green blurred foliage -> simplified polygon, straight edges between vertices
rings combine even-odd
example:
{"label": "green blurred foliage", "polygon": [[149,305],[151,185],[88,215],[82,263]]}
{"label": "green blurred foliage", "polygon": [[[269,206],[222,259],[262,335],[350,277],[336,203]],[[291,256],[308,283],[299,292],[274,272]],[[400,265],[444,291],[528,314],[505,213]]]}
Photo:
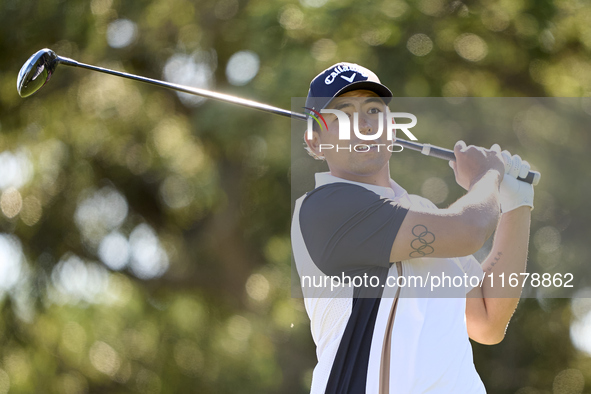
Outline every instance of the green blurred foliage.
{"label": "green blurred foliage", "polygon": [[[316,357],[302,301],[290,298],[290,145],[289,120],[208,100],[198,106],[185,105],[174,93],[139,83],[61,66],[43,90],[23,100],[15,90],[17,72],[29,56],[45,46],[79,61],[161,79],[173,56],[183,55],[208,68],[210,88],[289,109],[291,97],[305,97],[310,79],[336,61],[357,62],[374,70],[398,97],[588,96],[591,89],[591,6],[583,0],[375,1],[153,0],[126,2],[115,0],[67,1],[3,0],[0,4],[0,152],[29,164],[26,183],[2,190],[0,229],[4,249],[13,251],[22,268],[19,281],[0,291],[0,393],[187,393],[306,393]],[[591,359],[575,349],[569,338],[569,327],[574,318],[568,300],[522,300],[504,341],[493,348],[474,344],[475,363],[490,393],[582,393],[591,388]],[[589,215],[585,199],[591,194],[587,178],[589,134],[573,133],[557,140],[553,160],[542,161],[555,140],[543,134],[544,144],[530,146],[504,135],[510,150],[533,149],[544,176],[533,217],[532,234],[545,228],[540,241],[562,232],[562,247],[540,251],[530,246],[532,258],[588,263]],[[439,204],[447,205],[460,195],[447,167],[408,153],[402,168],[416,168],[412,173],[393,167],[394,177],[411,192],[430,191],[424,181],[437,176],[451,191]],[[255,78],[241,86],[229,84],[225,68],[234,53],[244,50],[256,52],[261,66]],[[110,258],[129,263],[120,272],[105,265],[100,256],[101,243],[108,234],[131,245],[133,258],[116,248]],[[436,145],[451,146],[450,136],[488,145],[498,140],[449,126],[445,132],[421,135]],[[134,21],[137,31],[131,43],[119,49],[108,44],[108,31],[119,18]],[[145,258],[164,269],[149,276],[130,261]],[[577,184],[576,194],[564,187]]]}

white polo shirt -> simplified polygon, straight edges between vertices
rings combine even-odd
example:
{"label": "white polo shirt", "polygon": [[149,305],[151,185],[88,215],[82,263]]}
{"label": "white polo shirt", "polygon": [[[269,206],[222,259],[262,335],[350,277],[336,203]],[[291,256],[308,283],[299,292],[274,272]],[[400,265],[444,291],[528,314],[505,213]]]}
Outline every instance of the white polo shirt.
{"label": "white polo shirt", "polygon": [[[328,173],[316,174],[316,188],[297,200],[292,223],[292,248],[303,291],[306,310],[311,321],[311,332],[317,348],[318,364],[313,371],[311,394],[354,393],[381,394],[385,392],[411,394],[428,392],[434,394],[487,393],[475,369],[465,320],[466,294],[472,287],[463,287],[453,294],[455,298],[414,296],[416,289],[402,287],[391,329],[388,380],[381,379],[380,368],[384,365],[385,339],[397,287],[388,285],[366,293],[348,286],[337,288],[303,279],[337,276],[360,277],[365,274],[379,278],[381,284],[398,277],[397,266],[389,263],[390,248],[408,209],[414,207],[437,209],[431,202],[421,197],[409,194],[391,179],[389,188],[354,182],[332,176]],[[446,275],[451,276],[484,276],[480,264],[473,256],[452,259],[418,258],[401,261],[402,276]],[[380,381],[389,388],[380,389]]]}

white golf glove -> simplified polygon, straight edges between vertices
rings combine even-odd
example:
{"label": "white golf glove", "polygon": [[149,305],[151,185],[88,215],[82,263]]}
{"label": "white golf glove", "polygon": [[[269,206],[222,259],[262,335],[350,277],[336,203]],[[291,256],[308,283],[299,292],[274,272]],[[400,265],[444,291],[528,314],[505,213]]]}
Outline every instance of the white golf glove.
{"label": "white golf glove", "polygon": [[[501,153],[505,163],[505,174],[502,182],[500,186],[500,198],[501,212],[505,213],[522,206],[529,206],[533,211],[534,188],[532,184],[517,180],[517,177],[525,178],[530,170],[530,164],[517,155],[512,155],[506,150]],[[501,150],[496,144],[490,149]]]}

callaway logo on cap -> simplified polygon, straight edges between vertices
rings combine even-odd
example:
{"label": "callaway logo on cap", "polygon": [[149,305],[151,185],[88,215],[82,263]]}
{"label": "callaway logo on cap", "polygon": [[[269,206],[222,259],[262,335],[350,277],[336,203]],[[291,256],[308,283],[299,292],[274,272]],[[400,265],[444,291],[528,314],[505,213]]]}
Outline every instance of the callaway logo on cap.
{"label": "callaway logo on cap", "polygon": [[393,95],[391,91],[385,86],[381,84],[377,75],[368,69],[356,64],[342,62],[334,65],[328,68],[319,74],[312,80],[308,94],[305,107],[311,108],[318,111],[326,107],[331,102],[333,98],[346,92],[362,89],[375,92],[380,97],[384,98],[387,104]]}

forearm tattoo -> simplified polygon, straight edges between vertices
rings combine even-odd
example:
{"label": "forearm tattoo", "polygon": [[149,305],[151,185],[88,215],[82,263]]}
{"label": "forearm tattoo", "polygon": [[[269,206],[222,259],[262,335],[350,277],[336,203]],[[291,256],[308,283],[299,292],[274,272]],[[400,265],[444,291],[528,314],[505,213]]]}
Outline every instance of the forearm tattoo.
{"label": "forearm tattoo", "polygon": [[491,261],[490,265],[487,270],[488,272],[492,272],[493,269],[495,265],[499,262],[502,255],[502,252],[498,252],[496,256],[494,257],[492,263]]}
{"label": "forearm tattoo", "polygon": [[411,248],[414,250],[408,255],[412,258],[424,257],[433,253],[434,249],[431,245],[435,240],[435,235],[426,228],[426,226],[420,224],[413,226],[412,233],[416,238],[411,241]]}

